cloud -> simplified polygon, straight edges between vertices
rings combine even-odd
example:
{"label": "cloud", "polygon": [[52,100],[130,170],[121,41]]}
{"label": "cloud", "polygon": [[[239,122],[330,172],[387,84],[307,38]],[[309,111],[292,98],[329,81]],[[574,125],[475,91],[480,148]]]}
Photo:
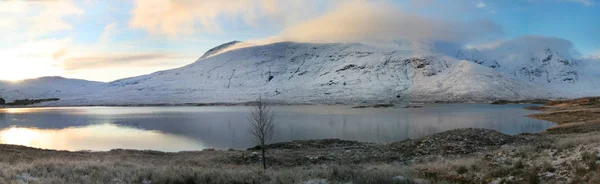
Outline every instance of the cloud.
{"label": "cloud", "polygon": [[84,12],[83,10],[73,5],[71,1],[33,1],[32,4],[33,6],[37,5],[42,7],[42,11],[34,17],[31,21],[32,25],[29,29],[30,37],[36,37],[45,35],[53,32],[72,29],[71,25],[63,20],[64,17],[72,15],[83,14]]}
{"label": "cloud", "polygon": [[0,18],[0,28],[18,30],[28,30],[21,33],[28,39],[33,39],[47,35],[54,32],[73,29],[70,24],[63,20],[65,17],[84,13],[83,10],[73,5],[71,1],[66,0],[62,1],[1,1],[0,12],[2,15]]}
{"label": "cloud", "polygon": [[103,43],[109,42],[110,40],[114,35],[116,31],[116,28],[117,24],[118,23],[114,22],[110,24],[105,26],[103,33],[102,33],[100,37],[99,35],[98,42]]}
{"label": "cloud", "polygon": [[489,20],[477,20],[464,22],[435,19],[406,12],[401,10],[394,5],[384,2],[356,1],[343,1],[347,3],[340,4],[324,15],[289,26],[275,36],[253,42],[264,43],[282,41],[315,42],[361,42],[377,40],[389,41],[390,40],[434,40],[456,42],[462,43],[486,37],[491,37],[502,35],[503,31],[500,26]]}
{"label": "cloud", "polygon": [[64,57],[66,53],[66,49],[62,48],[64,49],[60,49],[55,52],[54,53],[52,56],[52,57],[55,61],[60,59]]}
{"label": "cloud", "polygon": [[105,53],[94,55],[89,55],[81,57],[75,57],[65,58],[62,63],[63,69],[67,71],[80,70],[92,69],[105,68],[118,68],[130,66],[131,67],[149,66],[164,65],[170,65],[170,63],[163,61],[168,60],[176,59],[182,57],[171,54],[161,53],[147,53]]}
{"label": "cloud", "polygon": [[600,50],[598,51],[597,51],[586,57],[588,58],[598,60],[600,60]]}
{"label": "cloud", "polygon": [[265,19],[270,24],[280,21],[290,21],[304,17],[302,15],[312,12],[311,6],[307,6],[311,1],[300,1],[292,0],[288,1],[268,0],[245,0],[241,1],[231,0],[222,0],[218,1],[212,0],[135,0],[135,7],[132,12],[132,18],[129,22],[129,27],[139,29],[145,30],[152,34],[179,35],[191,34],[197,31],[212,33],[218,33],[222,32],[219,20],[223,19],[233,22],[237,19],[241,19],[245,24],[258,26],[260,20]]}
{"label": "cloud", "polygon": [[485,8],[486,6],[486,4],[482,2],[480,2],[476,4],[476,7],[479,8]]}
{"label": "cloud", "polygon": [[586,6],[592,6],[594,4],[592,0],[562,0],[564,1],[578,3],[582,4]]}
{"label": "cloud", "polygon": [[21,1],[2,1],[2,6],[0,6],[0,13],[20,13],[28,11],[29,7],[29,5],[27,2]]}
{"label": "cloud", "polygon": [[591,6],[595,4],[594,0],[527,0],[530,2],[562,2],[577,3],[586,6]]}
{"label": "cloud", "polygon": [[483,44],[471,47],[479,50],[482,52],[487,52],[488,54],[495,55],[500,57],[504,57],[519,50],[519,53],[529,53],[541,51],[544,49],[550,49],[561,54],[565,57],[572,59],[581,57],[581,54],[574,48],[574,44],[568,40],[556,37],[551,37],[531,35],[519,37],[511,40],[502,41],[498,41],[486,44]]}

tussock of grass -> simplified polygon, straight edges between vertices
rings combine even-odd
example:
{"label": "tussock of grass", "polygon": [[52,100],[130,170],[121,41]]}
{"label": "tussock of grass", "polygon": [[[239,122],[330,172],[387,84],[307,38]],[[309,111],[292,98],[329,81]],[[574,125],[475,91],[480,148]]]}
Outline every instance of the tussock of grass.
{"label": "tussock of grass", "polygon": [[410,181],[394,179],[394,177],[407,174],[407,168],[396,165],[375,164],[345,165],[315,165],[308,167],[281,167],[275,166],[263,171],[258,164],[242,165],[222,164],[212,161],[224,155],[235,154],[242,154],[242,151],[223,151],[168,153],[145,151],[118,150],[107,152],[69,152],[47,151],[15,146],[0,145],[0,169],[0,183],[11,183],[26,182],[31,184],[42,183],[58,184],[69,183],[141,183],[148,180],[152,183],[183,184],[200,184],[204,183],[229,184],[241,183],[260,184],[298,183],[315,179],[324,179],[332,183],[345,183],[350,182],[358,184],[363,183],[406,183]]}

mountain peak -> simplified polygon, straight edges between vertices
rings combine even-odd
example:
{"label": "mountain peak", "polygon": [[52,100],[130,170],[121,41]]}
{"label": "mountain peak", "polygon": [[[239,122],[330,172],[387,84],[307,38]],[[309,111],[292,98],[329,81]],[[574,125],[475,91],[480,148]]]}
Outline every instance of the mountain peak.
{"label": "mountain peak", "polygon": [[241,41],[233,41],[229,42],[222,44],[210,49],[201,56],[200,59],[208,58],[209,57],[215,55],[231,50],[243,47],[245,47],[251,45]]}

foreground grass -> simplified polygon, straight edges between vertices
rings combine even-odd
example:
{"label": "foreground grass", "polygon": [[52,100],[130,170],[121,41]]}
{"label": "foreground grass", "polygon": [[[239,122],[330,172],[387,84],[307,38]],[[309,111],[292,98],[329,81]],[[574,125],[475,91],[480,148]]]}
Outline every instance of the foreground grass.
{"label": "foreground grass", "polygon": [[[115,150],[107,152],[72,152],[45,150],[9,145],[0,145],[0,183],[154,183],[241,183],[351,183],[355,184],[368,183],[543,183],[600,183],[600,172],[598,148],[600,147],[600,135],[595,132],[590,133],[523,135],[522,139],[531,139],[530,143],[522,143],[508,144],[496,149],[481,151],[468,154],[432,154],[411,158],[410,162],[398,162],[377,159],[356,163],[329,161],[291,165],[281,162],[271,162],[269,169],[263,171],[259,163],[237,163],[224,161],[244,155],[253,155],[251,151],[208,151],[167,153],[152,151]],[[270,152],[269,158],[290,157],[283,160],[298,157],[302,158],[317,155],[319,150],[296,149],[274,150]],[[339,151],[347,153],[348,149]],[[349,150],[354,153],[360,150]],[[371,154],[376,152],[365,152]]]}
{"label": "foreground grass", "polygon": [[200,183],[288,183],[316,182],[325,181],[331,183],[408,183],[408,180],[393,178],[399,175],[406,175],[406,167],[397,165],[379,164],[341,165],[331,164],[291,167],[273,166],[266,170],[262,170],[258,164],[224,164],[218,160],[236,155],[252,153],[247,151],[208,151],[167,153],[151,151],[116,150],[105,152],[74,152],[43,150],[19,146],[7,145],[0,145],[0,183],[54,183],[58,184],[69,183],[181,183],[189,184]]}
{"label": "foreground grass", "polygon": [[[199,183],[258,183],[298,183],[310,181],[328,181],[332,183],[407,183],[409,181],[394,179],[394,177],[406,173],[405,168],[391,165],[317,165],[309,167],[273,167],[263,171],[258,165],[223,165],[206,160],[202,163],[194,163],[199,159],[193,158],[185,159],[177,158],[172,162],[157,161],[156,158],[146,158],[144,152],[130,151],[131,155],[117,155],[113,156],[101,154],[95,155],[88,159],[63,157],[60,153],[52,153],[54,156],[43,156],[30,162],[19,161],[10,163],[0,162],[0,183],[54,183],[58,184],[67,183],[184,183],[188,184]],[[228,154],[222,152],[211,152],[210,155]],[[202,159],[204,154],[198,153],[197,157]],[[190,163],[180,163],[186,159]],[[187,154],[187,156],[194,156],[194,154]]]}

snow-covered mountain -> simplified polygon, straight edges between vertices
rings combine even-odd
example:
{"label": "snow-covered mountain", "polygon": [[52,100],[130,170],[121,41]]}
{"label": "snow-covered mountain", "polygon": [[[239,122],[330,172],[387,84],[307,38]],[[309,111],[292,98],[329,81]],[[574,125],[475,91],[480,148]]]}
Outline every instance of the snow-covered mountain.
{"label": "snow-covered mountain", "polygon": [[[426,102],[439,101],[487,101],[499,99],[521,99],[567,97],[594,94],[600,92],[593,77],[597,76],[581,69],[582,65],[576,60],[551,49],[533,49],[522,52],[501,52],[497,50],[486,50],[464,49],[450,43],[430,42],[398,42],[399,48],[382,48],[360,44],[319,44],[284,42],[258,46],[250,46],[241,42],[230,42],[210,50],[192,64],[179,68],[157,72],[147,75],[118,80],[110,83],[96,83],[82,81],[81,85],[87,85],[85,91],[76,85],[57,85],[50,81],[40,88],[19,88],[23,98],[57,97],[62,99],[49,105],[152,104],[171,103],[245,102],[254,100],[259,96],[287,103],[380,103],[414,101]],[[241,44],[242,48],[232,47]],[[8,94],[2,91],[0,96]],[[53,89],[61,92],[52,93]]]}
{"label": "snow-covered mountain", "polygon": [[69,79],[61,77],[43,77],[41,78],[24,80],[16,82],[0,81],[0,96],[8,101],[13,101],[17,99],[24,99],[29,98],[29,99],[52,98],[62,98],[88,94],[96,92],[104,88],[105,83],[98,82],[75,79]]}
{"label": "snow-covered mountain", "polygon": [[555,49],[544,47],[532,47],[527,49],[516,49],[498,48],[479,51],[474,49],[461,51],[457,57],[463,59],[494,69],[499,72],[503,73],[516,80],[528,82],[553,90],[559,91],[567,97],[588,96],[600,95],[600,81],[596,80],[600,77],[600,70],[591,68],[598,68],[590,65],[597,65],[596,61],[577,60],[564,51],[560,52]]}
{"label": "snow-covered mountain", "polygon": [[267,45],[243,48],[230,51],[207,58],[202,58],[185,67],[158,72],[148,75],[120,80],[109,83],[107,88],[100,93],[79,96],[61,101],[65,103],[88,104],[177,103],[214,102],[240,102],[251,101],[261,95],[269,99],[292,103],[342,103],[420,101],[482,101],[498,99],[517,99],[550,97],[555,93],[528,83],[514,80],[492,69],[469,62],[460,61],[442,54],[416,52],[410,49],[404,50],[383,49],[360,44],[314,44],[284,42]]}
{"label": "snow-covered mountain", "polygon": [[220,45],[209,50],[203,54],[200,58],[201,59],[202,59],[216,55],[227,51],[245,47],[253,46],[250,44],[245,42],[237,41],[232,41]]}

